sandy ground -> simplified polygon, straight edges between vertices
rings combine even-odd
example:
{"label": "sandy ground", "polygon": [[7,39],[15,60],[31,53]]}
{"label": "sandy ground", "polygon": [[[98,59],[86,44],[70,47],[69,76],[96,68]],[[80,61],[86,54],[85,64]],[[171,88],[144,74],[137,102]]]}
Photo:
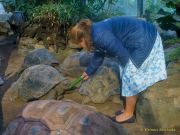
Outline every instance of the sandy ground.
{"label": "sandy ground", "polygon": [[[2,62],[4,63],[1,66],[0,74],[4,74],[6,80],[5,85],[1,86],[0,89],[0,96],[1,102],[3,96],[6,91],[17,78],[16,73],[20,68],[23,61],[24,57],[18,50],[17,48],[14,48],[14,46],[0,46],[0,53],[4,58]],[[123,124],[124,127],[128,130],[130,134],[135,135],[176,135],[176,133],[170,133],[152,132],[144,131],[147,129],[144,129],[137,121],[136,123],[130,124]],[[114,112],[122,108],[122,105],[115,103],[114,103],[111,101],[107,101],[106,103],[102,104],[87,103],[89,104],[87,105],[91,105],[97,108],[97,110],[107,115],[111,116],[115,113]],[[82,97],[77,93],[75,92],[71,94],[66,94],[64,98],[73,100],[79,103],[81,103]],[[2,114],[2,108],[0,105],[0,125],[2,129],[2,121],[3,123]],[[2,133],[2,132],[0,133],[1,135]]]}

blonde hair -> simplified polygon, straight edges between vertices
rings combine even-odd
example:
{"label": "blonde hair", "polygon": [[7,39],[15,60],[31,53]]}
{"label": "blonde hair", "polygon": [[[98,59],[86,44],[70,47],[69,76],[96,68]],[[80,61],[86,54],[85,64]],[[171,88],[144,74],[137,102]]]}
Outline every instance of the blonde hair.
{"label": "blonde hair", "polygon": [[81,41],[83,37],[85,40],[86,49],[89,51],[92,49],[92,44],[91,31],[92,21],[89,19],[83,19],[79,21],[75,26],[70,29],[69,34],[69,38],[71,42],[75,44],[79,44]]}

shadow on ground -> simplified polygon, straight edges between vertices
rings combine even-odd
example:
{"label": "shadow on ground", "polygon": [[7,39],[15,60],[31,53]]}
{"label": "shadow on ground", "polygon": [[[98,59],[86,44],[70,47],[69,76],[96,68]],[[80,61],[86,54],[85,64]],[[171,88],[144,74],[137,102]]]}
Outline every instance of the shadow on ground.
{"label": "shadow on ground", "polygon": [[[8,41],[7,42],[5,41],[1,42],[0,47],[0,74],[5,80],[5,84],[2,86],[0,86],[0,102],[2,103],[2,99],[4,94],[6,91],[17,78],[17,75],[15,75],[11,76],[11,74],[7,74],[7,76],[5,73],[8,66],[9,60],[12,53],[17,50],[17,49],[16,45],[14,41],[15,41],[14,37],[11,39],[7,39]],[[2,109],[2,105],[1,103],[0,105],[0,134],[2,134],[3,124],[3,118]],[[5,44],[2,44],[3,43]]]}

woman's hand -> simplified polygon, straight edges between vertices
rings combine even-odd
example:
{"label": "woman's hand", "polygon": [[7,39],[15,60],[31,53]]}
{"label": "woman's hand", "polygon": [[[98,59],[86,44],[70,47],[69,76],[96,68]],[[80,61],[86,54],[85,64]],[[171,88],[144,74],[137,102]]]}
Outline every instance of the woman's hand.
{"label": "woman's hand", "polygon": [[83,78],[83,80],[86,80],[90,77],[85,73],[87,72],[83,72],[82,76]]}

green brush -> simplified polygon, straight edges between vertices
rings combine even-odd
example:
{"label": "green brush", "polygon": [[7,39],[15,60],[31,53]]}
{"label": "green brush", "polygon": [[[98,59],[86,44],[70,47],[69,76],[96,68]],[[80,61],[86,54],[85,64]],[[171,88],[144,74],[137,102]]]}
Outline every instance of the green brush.
{"label": "green brush", "polygon": [[68,88],[68,90],[73,90],[76,86],[78,84],[83,80],[83,76],[81,76],[79,77],[70,83],[70,84]]}

